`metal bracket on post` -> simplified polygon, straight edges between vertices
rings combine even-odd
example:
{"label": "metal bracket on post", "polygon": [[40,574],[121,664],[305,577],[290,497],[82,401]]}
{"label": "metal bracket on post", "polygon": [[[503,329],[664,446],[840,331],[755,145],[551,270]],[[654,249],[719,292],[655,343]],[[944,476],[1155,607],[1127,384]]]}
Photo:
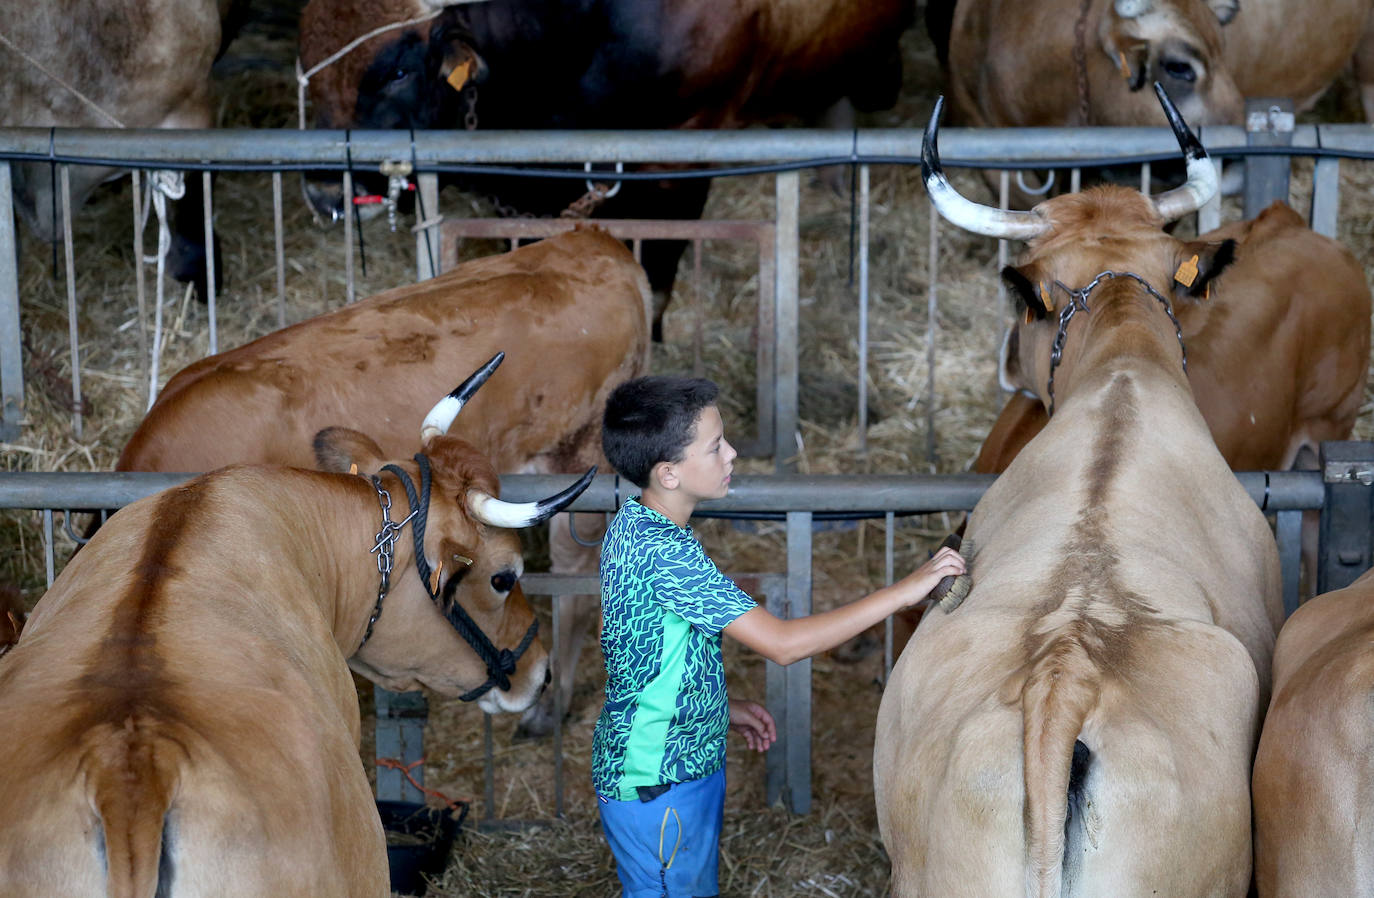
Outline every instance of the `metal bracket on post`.
{"label": "metal bracket on post", "polygon": [[[417,691],[398,693],[374,686],[376,717],[376,734],[375,738],[377,757],[393,759],[408,767],[423,758],[423,732],[427,717],[427,702],[423,694]],[[400,770],[378,766],[376,778],[377,799],[423,803],[425,796],[411,784]],[[417,767],[409,773],[415,781],[423,786],[423,768]]]}
{"label": "metal bracket on post", "polygon": [[[1245,160],[1244,212],[1246,220],[1255,217],[1276,200],[1288,200],[1291,156],[1247,156]],[[1295,121],[1293,101],[1285,98],[1254,98],[1246,100],[1246,122],[1247,142],[1248,146],[1291,146]]]}
{"label": "metal bracket on post", "polygon": [[1320,449],[1325,495],[1320,526],[1318,575],[1316,592],[1320,594],[1348,586],[1371,566],[1371,550],[1374,540],[1371,536],[1371,526],[1374,521],[1374,443],[1359,441],[1322,442]]}

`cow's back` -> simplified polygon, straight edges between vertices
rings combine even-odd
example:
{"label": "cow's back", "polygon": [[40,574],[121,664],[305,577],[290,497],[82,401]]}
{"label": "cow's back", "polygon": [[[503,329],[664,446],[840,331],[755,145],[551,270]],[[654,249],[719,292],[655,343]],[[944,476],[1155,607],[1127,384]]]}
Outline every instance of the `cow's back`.
{"label": "cow's back", "polygon": [[1369,759],[1374,758],[1374,659],[1368,649],[1374,637],[1374,572],[1367,572],[1348,588],[1316,597],[1299,608],[1284,626],[1275,649],[1274,691],[1256,756],[1253,785],[1256,832],[1256,880],[1261,898],[1304,894],[1349,895],[1366,893],[1374,877],[1374,850],[1363,836],[1361,822],[1374,798]]}
{"label": "cow's back", "polygon": [[464,265],[428,281],[394,289],[195,363],[173,377],[120,456],[118,470],[203,471],[242,461],[313,467],[312,439],[321,428],[342,424],[374,434],[386,455],[403,457],[414,450],[416,425],[434,401],[500,350],[507,353],[501,369],[465,409],[459,424],[464,437],[493,458],[498,470],[578,471],[597,459],[584,457],[610,389],[647,368],[647,282],[625,245],[601,231],[583,229]]}

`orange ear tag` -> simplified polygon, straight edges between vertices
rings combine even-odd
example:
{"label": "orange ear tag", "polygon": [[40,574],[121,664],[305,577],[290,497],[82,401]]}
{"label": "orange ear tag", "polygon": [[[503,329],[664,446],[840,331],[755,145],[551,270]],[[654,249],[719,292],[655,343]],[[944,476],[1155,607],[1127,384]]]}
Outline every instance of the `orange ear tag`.
{"label": "orange ear tag", "polygon": [[1185,287],[1191,287],[1196,279],[1198,272],[1198,255],[1194,254],[1190,259],[1180,264],[1174,276],[1174,280]]}
{"label": "orange ear tag", "polygon": [[1117,50],[1120,72],[1123,78],[1128,82],[1132,80],[1132,74],[1123,51]]}
{"label": "orange ear tag", "polygon": [[1024,315],[1024,322],[1028,325],[1034,322],[1034,312],[1031,307],[1027,306]]}
{"label": "orange ear tag", "polygon": [[1210,296],[1210,287],[1211,281],[1208,281],[1204,287],[1203,302],[1209,300]]}
{"label": "orange ear tag", "polygon": [[446,79],[447,83],[456,91],[462,91],[466,85],[470,77],[472,68],[472,61],[470,58],[465,60],[460,64],[455,66]]}
{"label": "orange ear tag", "polygon": [[431,574],[430,591],[431,593],[435,593],[438,591],[440,578],[443,570],[443,562],[441,560],[437,569]]}
{"label": "orange ear tag", "polygon": [[1040,282],[1040,295],[1045,308],[1049,312],[1053,312],[1055,308],[1054,303],[1048,290],[1044,282]]}

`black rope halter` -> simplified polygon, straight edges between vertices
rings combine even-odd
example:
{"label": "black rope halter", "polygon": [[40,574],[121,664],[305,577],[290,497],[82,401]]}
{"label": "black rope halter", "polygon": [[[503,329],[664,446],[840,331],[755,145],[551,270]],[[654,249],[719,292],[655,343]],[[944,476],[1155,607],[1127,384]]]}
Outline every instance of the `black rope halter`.
{"label": "black rope halter", "polygon": [[515,649],[497,649],[487,636],[456,600],[443,607],[437,587],[431,588],[431,569],[424,552],[424,539],[430,502],[431,470],[429,459],[422,452],[413,456],[420,470],[420,487],[418,491],[408,473],[392,463],[382,468],[397,476],[406,492],[411,514],[396,524],[387,519],[391,500],[375,474],[371,478],[383,503],[383,526],[373,550],[379,553],[378,565],[382,575],[382,585],[363,642],[371,635],[373,625],[381,612],[382,602],[389,586],[390,546],[406,523],[411,522],[415,548],[415,565],[426,593],[436,602],[452,627],[465,640],[487,667],[488,681],[458,697],[463,701],[474,701],[494,687],[504,691],[510,690],[510,675],[514,673],[519,659],[531,645],[537,633],[539,623],[536,617]]}
{"label": "black rope halter", "polygon": [[1169,300],[1139,275],[1129,272],[1107,270],[1102,272],[1084,287],[1074,290],[1057,280],[1053,283],[1071,298],[1060,312],[1058,330],[1052,346],[1047,390],[1049,398],[1048,415],[1053,416],[1055,408],[1054,383],[1056,369],[1061,360],[1069,322],[1078,311],[1089,312],[1087,296],[1105,278],[1127,277],[1137,281],[1156,299],[1160,302],[1174,327],[1182,353],[1182,369],[1187,374],[1187,355],[1180,324],[1173,311]]}

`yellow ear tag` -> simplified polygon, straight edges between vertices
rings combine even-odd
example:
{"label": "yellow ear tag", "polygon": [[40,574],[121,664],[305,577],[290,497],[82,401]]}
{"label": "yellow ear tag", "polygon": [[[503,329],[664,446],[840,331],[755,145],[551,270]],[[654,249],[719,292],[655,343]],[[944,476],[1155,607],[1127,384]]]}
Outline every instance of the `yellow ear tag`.
{"label": "yellow ear tag", "polygon": [[1129,82],[1132,78],[1132,74],[1123,51],[1117,50],[1120,72],[1123,78]]}
{"label": "yellow ear tag", "polygon": [[350,475],[358,475],[358,467],[356,463],[351,463],[349,471]]}
{"label": "yellow ear tag", "polygon": [[1048,312],[1053,312],[1055,308],[1054,303],[1048,290],[1044,282],[1040,282],[1040,293],[1043,304]]}
{"label": "yellow ear tag", "polygon": [[1191,287],[1193,284],[1199,271],[1197,263],[1199,258],[1195,253],[1190,259],[1180,264],[1174,276],[1174,280],[1185,287]]}
{"label": "yellow ear tag", "polygon": [[1210,296],[1210,286],[1211,282],[1209,280],[1204,287],[1203,302],[1209,300]]}
{"label": "yellow ear tag", "polygon": [[455,562],[463,564],[464,566],[471,567],[474,563],[472,559],[459,554],[454,554],[453,559]]}
{"label": "yellow ear tag", "polygon": [[466,85],[470,77],[472,68],[472,60],[469,58],[454,67],[445,80],[456,91],[462,91]]}
{"label": "yellow ear tag", "polygon": [[1034,322],[1034,312],[1031,307],[1027,306],[1024,315],[1024,322],[1028,325]]}
{"label": "yellow ear tag", "polygon": [[443,562],[441,560],[437,569],[432,572],[430,586],[430,592],[435,593],[438,591],[440,578],[443,570]]}

